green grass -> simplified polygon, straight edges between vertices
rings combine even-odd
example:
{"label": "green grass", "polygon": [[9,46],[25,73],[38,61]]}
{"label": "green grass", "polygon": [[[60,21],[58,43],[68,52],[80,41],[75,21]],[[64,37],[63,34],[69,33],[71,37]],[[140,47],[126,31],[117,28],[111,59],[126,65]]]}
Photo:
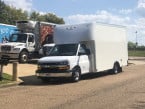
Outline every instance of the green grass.
{"label": "green grass", "polygon": [[8,74],[4,73],[2,74],[3,78],[1,82],[0,80],[0,85],[12,82],[12,76]]}
{"label": "green grass", "polygon": [[131,56],[144,57],[145,57],[145,51],[141,50],[143,51],[139,50],[130,50],[132,51],[128,51],[128,55]]}

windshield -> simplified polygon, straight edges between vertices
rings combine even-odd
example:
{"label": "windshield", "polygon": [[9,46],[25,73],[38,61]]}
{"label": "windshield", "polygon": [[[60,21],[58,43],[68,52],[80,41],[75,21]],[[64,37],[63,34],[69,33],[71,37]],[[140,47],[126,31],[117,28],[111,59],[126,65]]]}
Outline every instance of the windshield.
{"label": "windshield", "polygon": [[72,56],[76,55],[77,50],[78,46],[78,44],[64,44],[60,45],[55,45],[52,49],[49,54],[49,56]]}
{"label": "windshield", "polygon": [[54,46],[48,46],[50,47],[44,46],[43,49],[44,56],[45,54],[46,56],[50,54],[49,53],[53,47]]}
{"label": "windshield", "polygon": [[26,43],[27,37],[27,35],[25,34],[12,34],[12,35],[9,40],[9,42],[19,42]]}

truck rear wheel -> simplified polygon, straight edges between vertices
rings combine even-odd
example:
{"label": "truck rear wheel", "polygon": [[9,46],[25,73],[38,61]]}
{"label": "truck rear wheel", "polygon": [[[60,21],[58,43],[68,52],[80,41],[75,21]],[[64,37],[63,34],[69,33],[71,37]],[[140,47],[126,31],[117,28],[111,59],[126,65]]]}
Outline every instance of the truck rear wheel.
{"label": "truck rear wheel", "polygon": [[28,52],[24,51],[22,51],[19,56],[19,62],[22,63],[26,63],[28,60]]}
{"label": "truck rear wheel", "polygon": [[118,73],[122,72],[122,68],[120,67],[119,63],[115,63],[113,68],[112,71],[114,74],[118,74]]}
{"label": "truck rear wheel", "polygon": [[74,82],[78,82],[80,80],[81,76],[81,70],[78,68],[74,68],[72,75],[72,81]]}

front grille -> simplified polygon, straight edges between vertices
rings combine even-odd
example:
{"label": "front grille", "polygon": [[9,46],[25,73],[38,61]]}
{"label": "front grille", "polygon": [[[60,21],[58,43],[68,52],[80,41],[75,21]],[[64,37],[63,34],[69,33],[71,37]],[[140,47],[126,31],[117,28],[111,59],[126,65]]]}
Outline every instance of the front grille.
{"label": "front grille", "polygon": [[11,46],[1,46],[1,50],[2,52],[6,52],[11,51]]}
{"label": "front grille", "polygon": [[52,66],[57,65],[61,65],[61,63],[59,62],[56,62],[52,63],[42,63],[38,65],[44,66],[48,65]]}
{"label": "front grille", "polygon": [[60,69],[56,67],[54,68],[40,68],[42,69],[37,72],[41,73],[63,73],[69,71],[67,70],[60,70]]}

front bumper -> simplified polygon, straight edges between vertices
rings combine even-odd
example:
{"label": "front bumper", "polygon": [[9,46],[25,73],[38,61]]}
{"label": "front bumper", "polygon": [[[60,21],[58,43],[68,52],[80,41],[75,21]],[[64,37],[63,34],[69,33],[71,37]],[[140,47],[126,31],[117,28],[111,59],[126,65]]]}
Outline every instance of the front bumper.
{"label": "front bumper", "polygon": [[19,57],[19,53],[7,53],[1,52],[0,55],[0,57],[5,56],[9,57],[11,59],[17,59]]}
{"label": "front bumper", "polygon": [[69,65],[54,65],[57,63],[52,63],[50,64],[38,65],[38,69],[36,71],[36,75],[38,78],[41,77],[53,77],[51,78],[56,77],[72,77],[72,72],[74,71],[71,70]]}
{"label": "front bumper", "polygon": [[41,77],[72,77],[72,72],[68,73],[69,72],[65,73],[36,73],[36,76]]}

